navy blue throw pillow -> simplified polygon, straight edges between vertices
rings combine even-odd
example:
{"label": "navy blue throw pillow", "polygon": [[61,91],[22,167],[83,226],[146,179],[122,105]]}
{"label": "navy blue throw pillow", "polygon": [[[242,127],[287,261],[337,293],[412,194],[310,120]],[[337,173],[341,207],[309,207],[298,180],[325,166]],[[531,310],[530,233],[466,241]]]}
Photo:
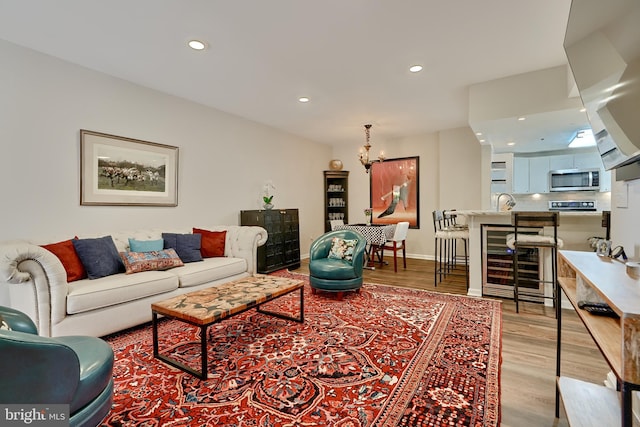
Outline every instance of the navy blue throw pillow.
{"label": "navy blue throw pillow", "polygon": [[125,272],[125,268],[111,236],[105,236],[100,238],[76,239],[71,239],[75,249],[87,273],[88,279],[95,279],[119,273]]}
{"label": "navy blue throw pillow", "polygon": [[165,233],[161,233],[164,240],[164,249],[173,248],[184,263],[194,262],[203,260],[201,253],[201,234],[187,234]]}

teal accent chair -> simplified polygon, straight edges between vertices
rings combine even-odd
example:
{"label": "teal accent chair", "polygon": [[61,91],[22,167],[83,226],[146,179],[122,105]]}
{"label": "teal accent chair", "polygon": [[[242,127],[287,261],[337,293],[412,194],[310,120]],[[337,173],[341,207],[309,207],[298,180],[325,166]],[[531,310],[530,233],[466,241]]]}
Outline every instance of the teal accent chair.
{"label": "teal accent chair", "polygon": [[98,426],[109,413],[113,402],[113,376],[114,354],[110,345],[100,338],[85,336],[45,337],[39,336],[36,326],[28,316],[18,310],[0,306],[0,372],[0,404],[69,404],[69,425],[73,427],[80,426]]}
{"label": "teal accent chair", "polygon": [[[363,277],[364,257],[367,244],[365,237],[361,233],[351,230],[336,230],[324,234],[315,240],[311,245],[309,266],[310,278],[310,285],[314,294],[318,290],[337,293],[337,298],[341,299],[345,291],[359,291],[363,283]],[[328,258],[332,244],[332,240],[336,237],[345,239],[357,239],[352,261],[347,261],[340,259]]]}

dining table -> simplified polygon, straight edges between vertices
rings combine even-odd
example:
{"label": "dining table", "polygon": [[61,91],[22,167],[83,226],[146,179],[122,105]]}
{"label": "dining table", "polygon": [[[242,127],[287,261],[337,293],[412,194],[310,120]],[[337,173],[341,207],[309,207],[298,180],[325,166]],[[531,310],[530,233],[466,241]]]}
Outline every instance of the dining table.
{"label": "dining table", "polygon": [[351,230],[356,231],[363,235],[367,241],[367,245],[365,253],[365,267],[373,270],[375,269],[374,258],[374,249],[378,246],[384,246],[387,241],[392,239],[395,232],[396,224],[352,224],[336,225],[333,230]]}

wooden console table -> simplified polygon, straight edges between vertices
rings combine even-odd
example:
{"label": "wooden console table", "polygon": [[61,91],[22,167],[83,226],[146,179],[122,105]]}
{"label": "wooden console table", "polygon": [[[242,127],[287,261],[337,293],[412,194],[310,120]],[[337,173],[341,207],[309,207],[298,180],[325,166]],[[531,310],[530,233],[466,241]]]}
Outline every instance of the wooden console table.
{"label": "wooden console table", "polygon": [[[560,287],[566,295],[617,378],[618,391],[606,387],[561,376],[560,367],[561,345],[561,314],[557,318],[557,372],[556,417],[559,417],[559,399],[561,396],[569,424],[576,426],[612,426],[616,425],[633,426],[632,397],[632,390],[640,390],[640,278],[627,274],[625,264],[607,257],[601,257],[592,252],[568,251],[559,251],[558,280]],[[588,313],[577,306],[579,300],[606,302],[620,318],[604,317]]]}

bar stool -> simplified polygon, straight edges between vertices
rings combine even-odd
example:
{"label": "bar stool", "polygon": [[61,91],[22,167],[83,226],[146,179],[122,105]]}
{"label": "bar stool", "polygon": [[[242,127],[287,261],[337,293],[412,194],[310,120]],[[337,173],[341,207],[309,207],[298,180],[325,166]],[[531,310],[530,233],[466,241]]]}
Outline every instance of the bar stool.
{"label": "bar stool", "polygon": [[[551,258],[551,279],[539,278],[526,278],[526,282],[535,282],[543,285],[550,284],[552,289],[551,296],[547,296],[546,289],[542,295],[526,293],[521,294],[553,300],[556,318],[560,307],[557,280],[557,250],[563,246],[563,242],[557,235],[557,229],[559,222],[559,212],[539,212],[512,212],[511,223],[514,227],[514,233],[507,236],[507,246],[512,249],[513,259],[514,299],[517,314],[519,310],[520,287],[524,282],[519,273],[519,253],[520,249],[539,250],[538,262],[542,258],[540,254],[542,250],[549,249]],[[525,233],[522,227],[553,227],[553,235]]]}
{"label": "bar stool", "polygon": [[[469,237],[469,231],[467,226],[457,224],[457,217],[454,210],[446,211],[437,210],[432,212],[434,226],[435,246],[434,252],[436,260],[436,266],[434,272],[434,287],[448,275],[465,275],[467,291],[469,287],[468,243]],[[464,247],[464,273],[457,273],[457,244],[458,240],[462,240]]]}

